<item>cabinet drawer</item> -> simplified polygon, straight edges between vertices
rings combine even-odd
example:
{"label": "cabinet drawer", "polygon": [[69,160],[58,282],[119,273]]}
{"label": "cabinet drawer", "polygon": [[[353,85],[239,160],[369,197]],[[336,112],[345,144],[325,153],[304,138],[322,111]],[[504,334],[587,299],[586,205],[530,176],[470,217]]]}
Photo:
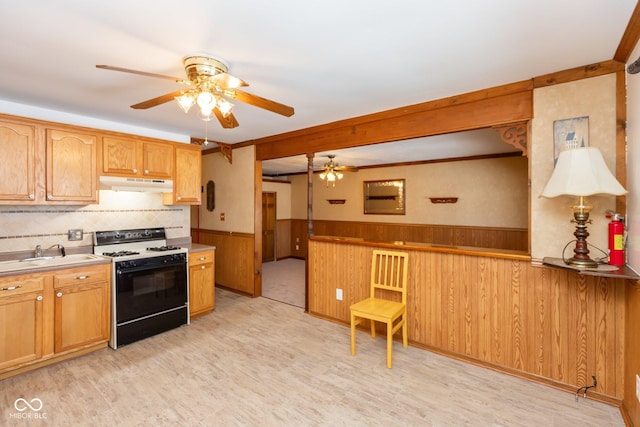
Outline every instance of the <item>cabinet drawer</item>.
{"label": "cabinet drawer", "polygon": [[108,272],[107,268],[110,268],[110,265],[100,265],[92,267],[83,267],[70,270],[66,270],[62,273],[54,275],[54,288],[56,289],[64,287],[100,282],[106,282],[108,279]]}
{"label": "cabinet drawer", "polygon": [[43,291],[44,287],[45,277],[16,276],[14,277],[9,277],[0,279],[0,298],[5,297],[22,294],[39,291]]}
{"label": "cabinet drawer", "polygon": [[189,265],[194,266],[213,262],[213,251],[203,251],[189,254]]}

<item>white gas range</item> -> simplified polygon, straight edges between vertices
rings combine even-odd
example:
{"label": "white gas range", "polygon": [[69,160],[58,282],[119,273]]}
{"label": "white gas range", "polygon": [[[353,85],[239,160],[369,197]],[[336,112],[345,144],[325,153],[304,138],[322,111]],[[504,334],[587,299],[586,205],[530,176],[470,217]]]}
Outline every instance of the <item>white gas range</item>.
{"label": "white gas range", "polygon": [[189,323],[188,296],[188,280],[187,249],[167,245],[165,228],[149,228],[106,231],[94,232],[94,254],[112,258],[112,327],[110,345],[113,349]]}

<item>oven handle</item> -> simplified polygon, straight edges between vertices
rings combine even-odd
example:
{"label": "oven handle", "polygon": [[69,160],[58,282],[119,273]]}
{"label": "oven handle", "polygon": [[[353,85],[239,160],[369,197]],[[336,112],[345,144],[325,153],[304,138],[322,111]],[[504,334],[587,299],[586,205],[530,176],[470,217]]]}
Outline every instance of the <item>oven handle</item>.
{"label": "oven handle", "polygon": [[171,262],[165,264],[151,265],[147,265],[135,267],[125,267],[127,268],[116,267],[116,274],[120,275],[124,273],[133,273],[143,271],[162,269],[162,268],[176,266],[182,266],[186,269],[187,264],[185,260],[181,261]]}

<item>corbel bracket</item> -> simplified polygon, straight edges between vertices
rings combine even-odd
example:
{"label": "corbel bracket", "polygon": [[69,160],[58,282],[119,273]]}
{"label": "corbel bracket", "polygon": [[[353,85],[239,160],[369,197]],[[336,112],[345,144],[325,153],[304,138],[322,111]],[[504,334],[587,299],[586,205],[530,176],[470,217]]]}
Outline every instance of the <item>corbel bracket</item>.
{"label": "corbel bracket", "polygon": [[523,156],[527,156],[527,134],[528,122],[521,122],[517,123],[512,123],[505,125],[491,127],[497,131],[504,142],[513,146],[521,151]]}

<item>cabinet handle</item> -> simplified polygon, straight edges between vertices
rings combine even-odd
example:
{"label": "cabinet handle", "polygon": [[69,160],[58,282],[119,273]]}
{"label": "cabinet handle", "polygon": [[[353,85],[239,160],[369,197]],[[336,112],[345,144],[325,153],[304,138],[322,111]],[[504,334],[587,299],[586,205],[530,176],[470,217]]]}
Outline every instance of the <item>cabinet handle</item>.
{"label": "cabinet handle", "polygon": [[44,298],[40,295],[35,299],[38,301],[42,301],[43,299]]}
{"label": "cabinet handle", "polygon": [[205,268],[204,264],[202,267],[201,265],[201,269],[205,269]]}
{"label": "cabinet handle", "polygon": [[198,258],[198,261],[203,261],[207,259],[207,257],[202,257]]}
{"label": "cabinet handle", "polygon": [[62,297],[63,293],[61,292],[59,292],[55,295],[59,298]]}
{"label": "cabinet handle", "polygon": [[83,275],[75,277],[76,280],[85,280],[89,278],[91,276],[86,275]]}
{"label": "cabinet handle", "polygon": [[48,200],[51,200],[52,199],[52,195],[50,194],[48,194],[47,197]]}
{"label": "cabinet handle", "polygon": [[133,173],[137,173],[138,171],[135,167],[132,171]]}
{"label": "cabinet handle", "polygon": [[149,171],[148,170],[144,170],[144,175],[148,175],[149,173]]}
{"label": "cabinet handle", "polygon": [[30,200],[34,200],[35,198],[35,196],[32,192],[30,195],[29,193],[29,198]]}
{"label": "cabinet handle", "polygon": [[179,201],[183,198],[180,196],[178,196],[177,199]]}
{"label": "cabinet handle", "polygon": [[0,291],[12,291],[17,289],[22,288],[22,285],[13,285],[15,286],[2,287],[1,286]]}

